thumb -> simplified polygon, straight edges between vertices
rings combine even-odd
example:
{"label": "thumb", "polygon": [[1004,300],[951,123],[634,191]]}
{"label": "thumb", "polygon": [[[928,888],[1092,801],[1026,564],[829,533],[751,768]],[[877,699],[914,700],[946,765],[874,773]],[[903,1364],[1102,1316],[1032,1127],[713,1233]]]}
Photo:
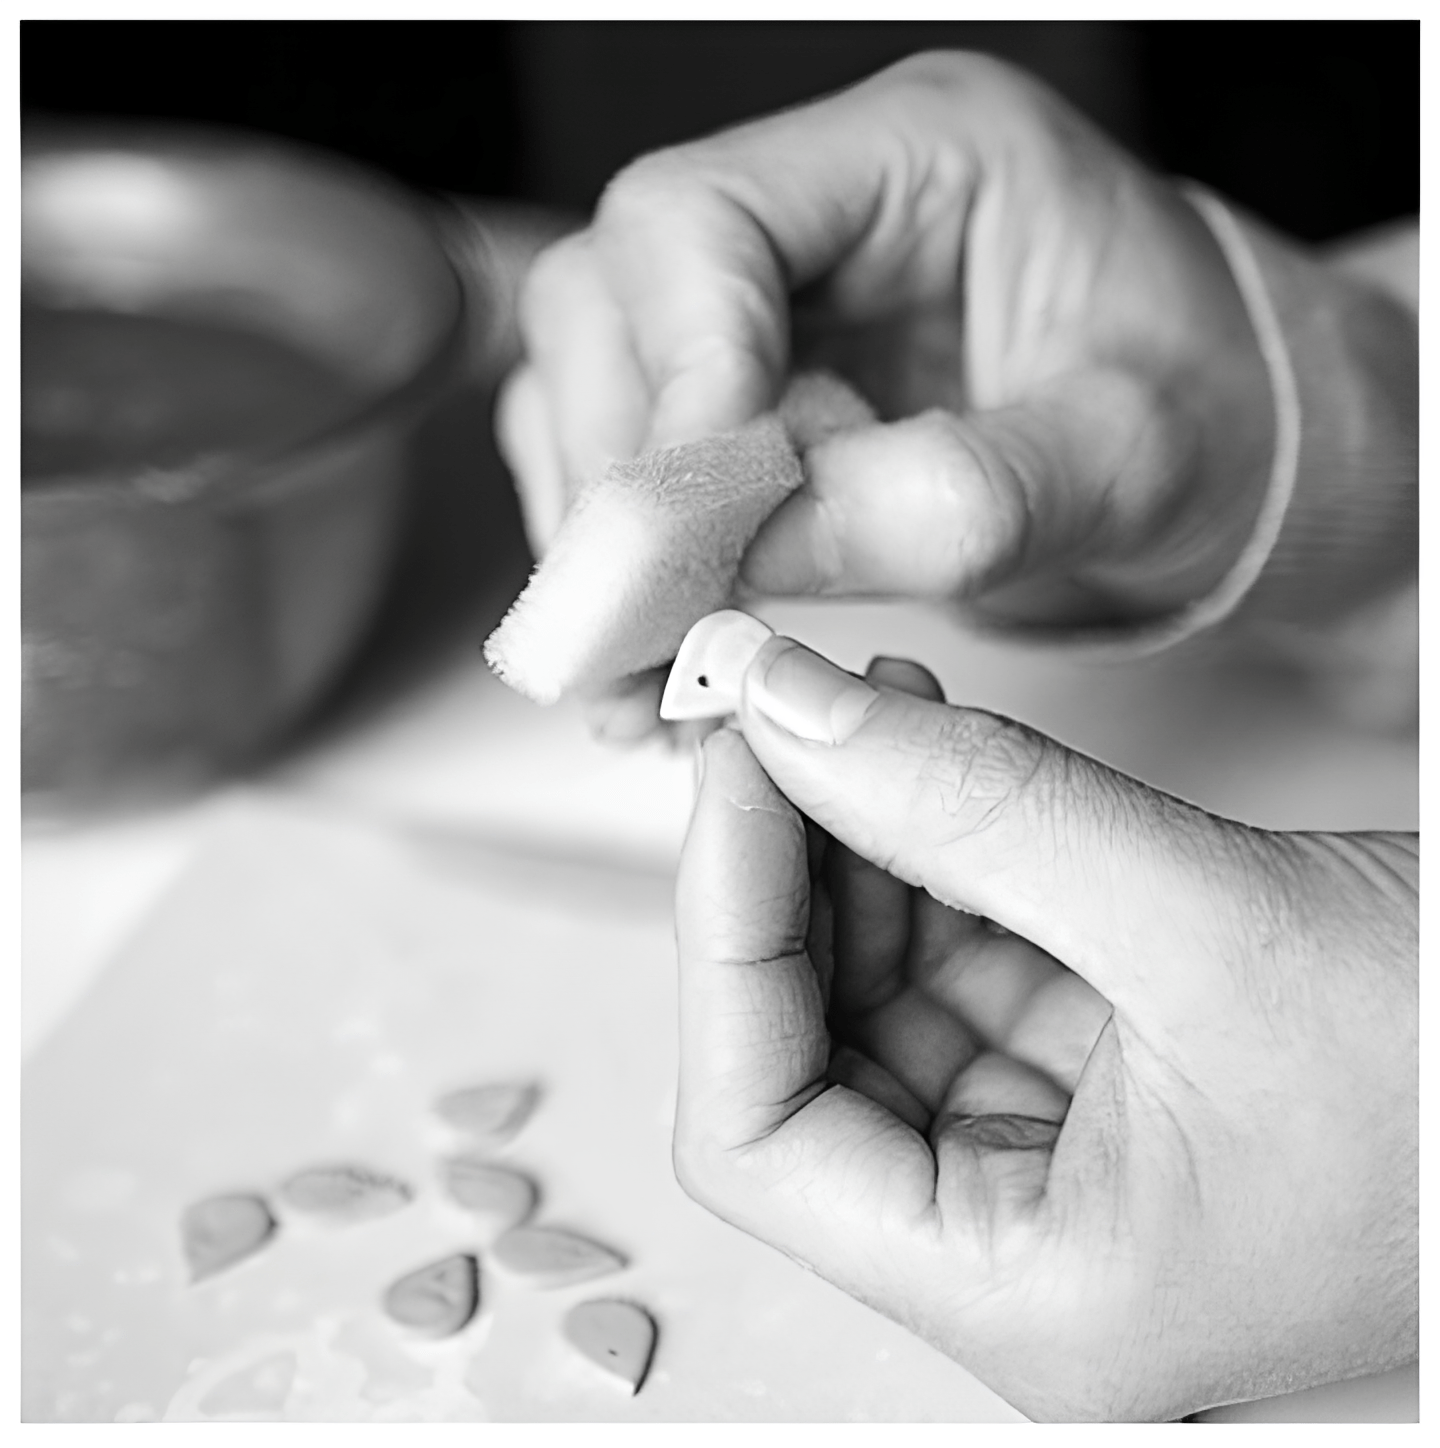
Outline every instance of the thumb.
{"label": "thumb", "polygon": [[985,915],[1065,962],[1133,1020],[1187,1010],[1225,984],[1222,962],[1233,955],[1255,852],[1249,833],[1135,781],[1010,720],[979,710],[951,707],[864,682],[790,639],[774,636],[762,646],[745,672],[739,722],[754,755],[784,796],[858,854],[952,907]]}
{"label": "thumb", "polygon": [[1166,507],[1192,447],[1184,421],[1134,374],[1114,369],[1096,369],[1060,377],[1013,405],[962,416],[938,408],[902,421],[844,432],[813,446],[805,456],[807,482],[780,506],[754,538],[742,563],[742,580],[761,594],[900,594],[909,596],[968,597],[1042,573],[1064,576],[1132,550],[1147,536],[1154,513]]}

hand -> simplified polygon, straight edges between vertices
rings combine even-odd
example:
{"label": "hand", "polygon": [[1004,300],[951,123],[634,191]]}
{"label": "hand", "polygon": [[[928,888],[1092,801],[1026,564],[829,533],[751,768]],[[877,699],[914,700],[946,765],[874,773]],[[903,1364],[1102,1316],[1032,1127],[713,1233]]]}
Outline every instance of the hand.
{"label": "hand", "polygon": [[931,1341],[1033,1418],[1157,1419],[1396,1366],[1417,1354],[1416,1012],[1418,843],[1413,835],[1272,834],[1215,818],[991,714],[943,706],[933,681],[914,665],[876,662],[865,685],[787,639],[770,639],[747,671],[739,727],[711,735],[678,888],[682,1060],[674,1158],[681,1183],[695,1199]]}
{"label": "hand", "polygon": [[1237,289],[1215,242],[1188,202],[1026,74],[976,54],[938,53],[913,57],[842,94],[635,162],[608,187],[591,226],[541,255],[520,304],[528,361],[509,381],[498,412],[502,447],[517,476],[532,539],[543,550],[578,486],[615,459],[737,425],[773,404],[790,368],[823,363],[849,375],[891,421],[811,450],[807,484],[779,509],[749,549],[741,581],[764,594],[900,594],[961,599],[993,616],[1061,624],[1155,615],[1203,594],[1221,578],[1249,537],[1267,478],[1273,420],[1267,374]]}

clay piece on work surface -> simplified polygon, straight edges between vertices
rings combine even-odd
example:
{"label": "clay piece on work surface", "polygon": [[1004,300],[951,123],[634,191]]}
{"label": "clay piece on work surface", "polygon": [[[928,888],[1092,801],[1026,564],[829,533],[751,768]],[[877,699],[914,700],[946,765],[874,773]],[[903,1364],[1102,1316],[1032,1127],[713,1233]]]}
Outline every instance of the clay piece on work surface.
{"label": "clay piece on work surface", "polygon": [[478,1143],[490,1146],[502,1145],[514,1137],[532,1114],[539,1097],[539,1087],[528,1083],[495,1083],[469,1087],[450,1092],[436,1103],[435,1111],[448,1124]]}
{"label": "clay piece on work surface", "polygon": [[444,1184],[450,1198],[477,1218],[477,1226],[486,1241],[490,1241],[526,1220],[534,1210],[538,1195],[534,1182],[518,1172],[469,1157],[462,1156],[449,1159],[442,1166]]}
{"label": "clay piece on work surface", "polygon": [[336,1223],[349,1223],[369,1220],[398,1211],[409,1203],[413,1196],[411,1188],[402,1181],[360,1165],[343,1164],[310,1168],[294,1174],[279,1188],[283,1204],[298,1212],[317,1216]]}
{"label": "clay piece on work surface", "polygon": [[587,1301],[574,1306],[566,1316],[563,1326],[564,1337],[587,1359],[625,1384],[633,1394],[638,1393],[645,1379],[654,1351],[657,1333],[654,1321],[646,1311],[633,1303],[612,1299]]}
{"label": "clay piece on work surface", "polygon": [[546,1288],[567,1286],[621,1270],[626,1265],[624,1259],[611,1250],[577,1234],[554,1228],[520,1226],[506,1233],[497,1240],[492,1250],[493,1261],[506,1272]]}
{"label": "clay piece on work surface", "polygon": [[396,1322],[432,1337],[449,1336],[461,1330],[475,1314],[479,1303],[478,1262],[473,1255],[461,1253],[451,1256],[421,1268],[399,1279],[388,1288],[383,1299],[384,1311]]}
{"label": "clay piece on work surface", "polygon": [[182,1247],[191,1271],[191,1282],[198,1282],[248,1257],[265,1244],[276,1230],[276,1222],[264,1200],[246,1192],[213,1196],[187,1207],[181,1217]]}

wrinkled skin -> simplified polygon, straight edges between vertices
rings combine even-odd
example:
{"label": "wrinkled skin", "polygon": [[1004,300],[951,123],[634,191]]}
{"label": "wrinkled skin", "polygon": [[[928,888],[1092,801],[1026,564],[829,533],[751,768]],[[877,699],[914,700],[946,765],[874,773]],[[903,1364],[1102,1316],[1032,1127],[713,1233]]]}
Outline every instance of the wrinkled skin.
{"label": "wrinkled skin", "polygon": [[[501,396],[498,433],[518,482],[532,539],[542,551],[578,487],[612,460],[740,424],[773,404],[791,367],[824,364],[844,372],[877,403],[885,423],[826,443],[807,457],[808,482],[764,526],[743,563],[742,585],[765,594],[903,594],[955,600],[992,619],[1063,624],[1150,618],[1202,594],[1223,576],[1249,536],[1266,484],[1273,428],[1268,376],[1236,286],[1208,229],[1175,185],[1150,173],[1034,79],[987,57],[950,51],[913,57],[842,94],[639,160],[611,182],[589,227],[544,252],[529,276],[520,309],[527,356]],[[647,677],[596,713],[606,733],[634,738],[652,727],[659,682]]]}
{"label": "wrinkled skin", "polygon": [[895,660],[871,665],[883,697],[852,739],[833,747],[793,738],[757,708],[754,678],[783,640],[771,640],[749,674],[738,728],[712,734],[680,878],[681,1080],[674,1160],[683,1185],[698,1201],[931,1341],[1033,1418],[1158,1419],[1397,1366],[1417,1354],[1417,840],[1413,835],[1268,834],[1213,817],[990,714],[945,707],[925,671]]}

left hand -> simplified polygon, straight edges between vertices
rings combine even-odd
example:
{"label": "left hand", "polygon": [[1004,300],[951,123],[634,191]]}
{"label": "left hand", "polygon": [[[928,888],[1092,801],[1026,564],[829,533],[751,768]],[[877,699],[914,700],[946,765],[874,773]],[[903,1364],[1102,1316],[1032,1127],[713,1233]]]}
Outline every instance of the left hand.
{"label": "left hand", "polygon": [[[952,600],[990,620],[1064,626],[1161,618],[1216,586],[1249,539],[1268,484],[1274,421],[1268,371],[1239,288],[1211,231],[1174,182],[1147,169],[1031,75],[979,53],[917,54],[840,93],[634,161],[608,185],[589,227],[540,255],[519,299],[526,360],[502,389],[496,423],[534,544],[547,545],[582,485],[613,461],[738,426],[775,404],[789,373],[823,365],[851,378],[887,421],[828,439],[805,456],[806,480],[764,524],[741,561],[741,587],[764,595],[903,596]],[[609,738],[644,737],[654,726],[659,684],[650,676],[596,702],[591,722]]]}
{"label": "left hand", "polygon": [[1416,1001],[1417,841],[1402,835],[1272,834],[1217,819],[999,718],[938,703],[935,683],[914,665],[875,664],[867,686],[786,639],[770,639],[747,674],[739,727],[711,735],[677,894],[682,1022],[676,1173],[695,1199],[925,1337],[1034,1418],[1155,1419],[1389,1368],[1416,1354]]}

